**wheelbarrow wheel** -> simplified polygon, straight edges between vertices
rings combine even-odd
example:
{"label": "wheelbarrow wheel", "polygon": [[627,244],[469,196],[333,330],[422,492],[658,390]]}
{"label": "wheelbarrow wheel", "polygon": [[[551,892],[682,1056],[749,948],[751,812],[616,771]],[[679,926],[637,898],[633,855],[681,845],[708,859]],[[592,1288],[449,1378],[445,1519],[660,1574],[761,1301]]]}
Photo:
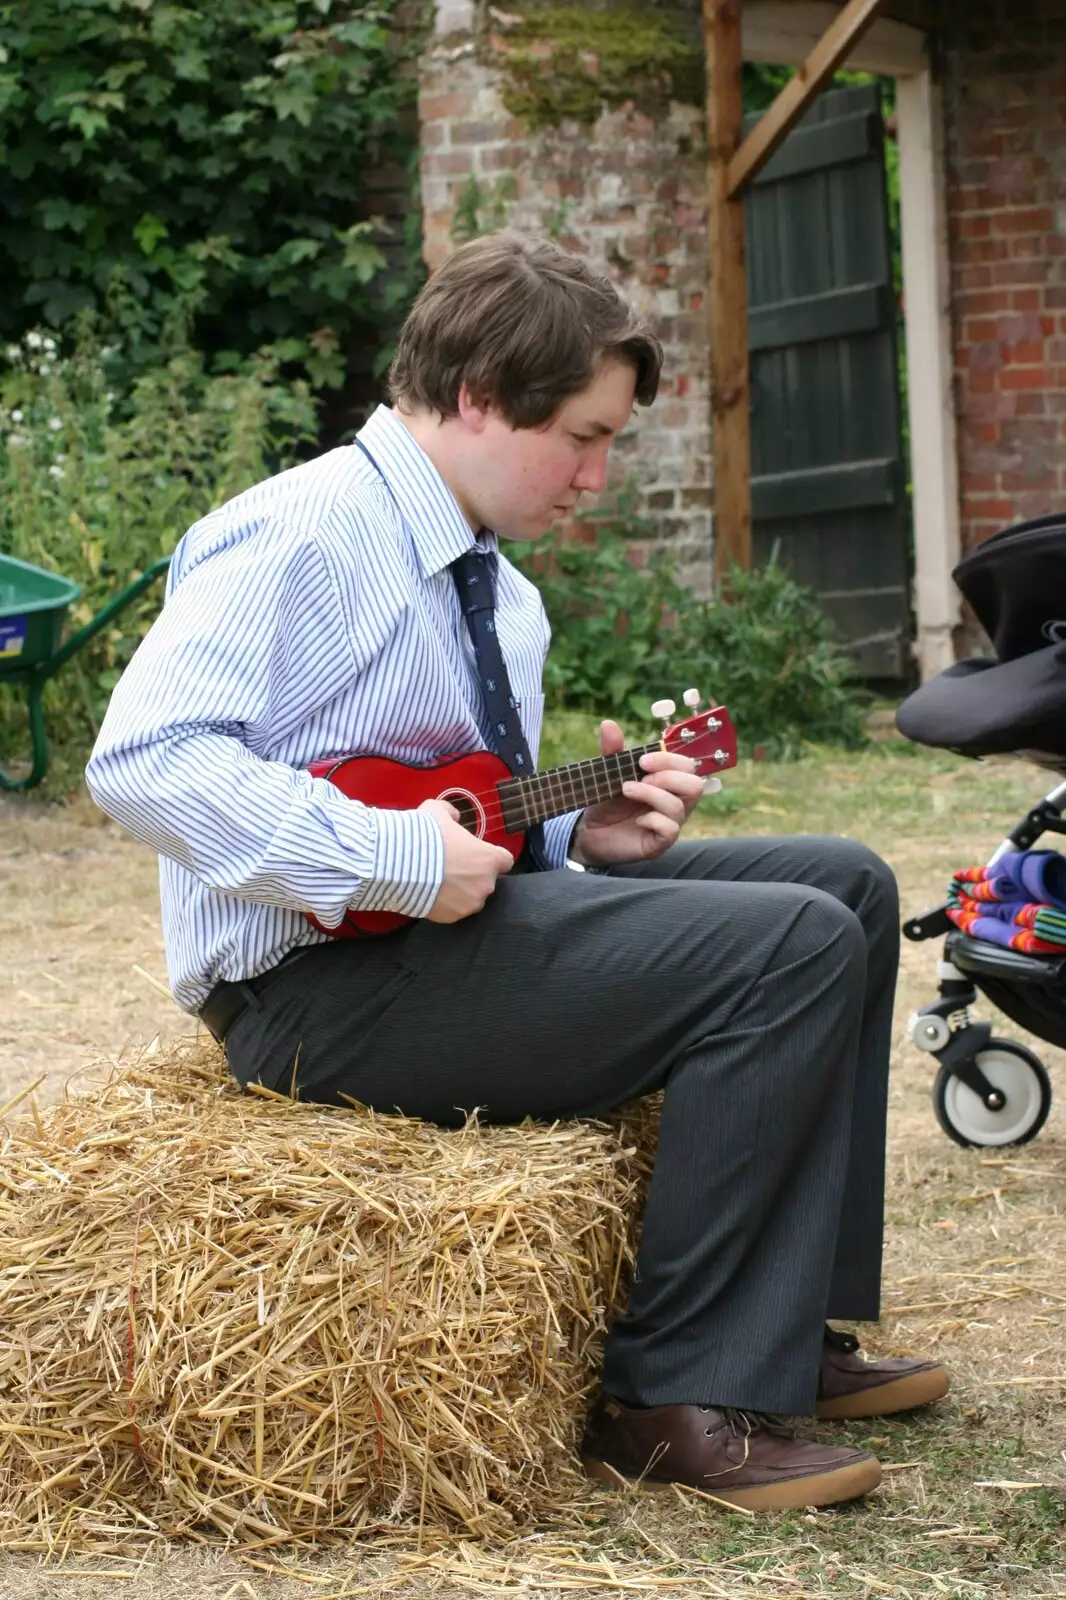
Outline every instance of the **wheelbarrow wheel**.
{"label": "wheelbarrow wheel", "polygon": [[1051,1106],[1052,1090],[1048,1072],[1035,1054],[1015,1041],[993,1037],[976,1055],[976,1062],[990,1083],[1004,1095],[1004,1104],[1000,1110],[989,1109],[980,1096],[945,1066],[941,1066],[933,1088],[934,1111],[942,1129],[956,1143],[964,1147],[987,1147],[1024,1144],[1033,1139],[1045,1123]]}

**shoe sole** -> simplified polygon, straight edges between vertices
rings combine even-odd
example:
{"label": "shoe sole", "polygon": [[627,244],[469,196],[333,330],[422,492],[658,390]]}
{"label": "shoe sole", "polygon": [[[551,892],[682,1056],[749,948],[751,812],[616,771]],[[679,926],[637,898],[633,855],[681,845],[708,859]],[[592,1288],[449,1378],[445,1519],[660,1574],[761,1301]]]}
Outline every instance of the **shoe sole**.
{"label": "shoe sole", "polygon": [[[775,1511],[829,1505],[859,1498],[879,1486],[882,1475],[880,1462],[870,1456],[835,1470],[766,1484],[734,1489],[705,1487],[680,1483],[680,1489],[689,1487],[727,1505],[748,1510]],[[585,1473],[591,1478],[613,1488],[636,1488],[656,1492],[670,1491],[674,1486],[673,1482],[647,1478],[627,1478],[606,1462],[590,1456],[582,1456]]]}
{"label": "shoe sole", "polygon": [[950,1376],[945,1368],[937,1366],[877,1386],[817,1402],[814,1414],[816,1418],[838,1420],[857,1419],[912,1410],[942,1398],[950,1388]]}

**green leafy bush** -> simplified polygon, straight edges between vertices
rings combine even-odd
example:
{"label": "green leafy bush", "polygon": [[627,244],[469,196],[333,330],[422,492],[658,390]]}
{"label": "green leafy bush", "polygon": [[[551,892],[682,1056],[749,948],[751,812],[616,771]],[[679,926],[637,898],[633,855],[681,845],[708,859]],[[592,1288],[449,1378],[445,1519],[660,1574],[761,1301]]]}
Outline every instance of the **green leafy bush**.
{"label": "green leafy bush", "polygon": [[126,356],[140,371],[157,360],[160,331],[178,301],[197,307],[196,344],[231,366],[269,342],[302,366],[315,386],[342,382],[351,345],[396,320],[397,309],[416,287],[401,240],[384,249],[368,192],[384,158],[407,163],[412,153],[401,115],[415,91],[389,30],[394,0],[218,0],[195,6],[153,4],[146,0],[35,0],[33,4],[0,6],[0,341],[12,341],[42,321],[65,332],[81,310],[102,310],[116,278],[124,284],[122,339]]}
{"label": "green leafy bush", "polygon": [[[0,551],[67,575],[83,588],[70,624],[81,626],[137,575],[172,548],[187,526],[208,510],[287,464],[314,433],[314,408],[307,384],[283,382],[274,353],[255,355],[239,373],[210,375],[177,321],[164,333],[164,362],[136,380],[129,405],[120,407],[105,375],[112,354],[90,319],[84,319],[72,355],[61,353],[54,333],[36,329],[4,352],[7,367],[0,379]],[[817,602],[774,565],[755,573],[733,573],[731,602],[703,605],[682,585],[668,556],[656,556],[639,572],[629,560],[629,541],[650,535],[624,494],[588,544],[553,542],[511,552],[539,586],[555,631],[544,682],[552,709],[588,710],[646,725],[650,701],[692,685],[730,706],[744,747],[787,756],[809,741],[853,745],[863,742],[860,701]],[[79,773],[117,678],[159,609],[161,592],[154,589],[123,612],[48,685],[45,704],[57,787],[64,787]],[[10,766],[28,749],[21,693],[4,686],[0,691],[0,762]]]}
{"label": "green leafy bush", "polygon": [[647,722],[650,701],[667,696],[680,702],[680,691],[691,685],[731,710],[743,751],[790,757],[808,741],[854,747],[863,743],[862,692],[852,683],[849,666],[816,599],[775,563],[751,572],[732,571],[729,600],[704,604],[679,582],[675,565],[667,553],[655,554],[641,571],[630,562],[629,539],[647,538],[653,530],[634,513],[632,492],[626,492],[601,522],[591,543],[547,540],[529,551],[508,551],[540,589],[554,632],[545,675],[548,704]]}
{"label": "green leafy bush", "polygon": [[[62,574],[82,586],[82,598],[69,617],[73,628],[84,624],[133,578],[172,549],[188,525],[217,505],[286,464],[296,445],[313,437],[314,409],[307,384],[282,382],[275,355],[255,355],[235,374],[209,375],[178,321],[163,332],[163,363],[139,376],[121,409],[105,373],[112,352],[100,344],[91,319],[84,319],[72,355],[62,355],[54,332],[35,330],[5,351],[6,369],[0,377],[0,551]],[[61,671],[45,692],[46,719],[61,776],[80,766],[90,746],[111,690],[162,602],[162,583],[125,610]],[[0,689],[0,762],[8,766],[28,749],[22,693],[5,686]]]}

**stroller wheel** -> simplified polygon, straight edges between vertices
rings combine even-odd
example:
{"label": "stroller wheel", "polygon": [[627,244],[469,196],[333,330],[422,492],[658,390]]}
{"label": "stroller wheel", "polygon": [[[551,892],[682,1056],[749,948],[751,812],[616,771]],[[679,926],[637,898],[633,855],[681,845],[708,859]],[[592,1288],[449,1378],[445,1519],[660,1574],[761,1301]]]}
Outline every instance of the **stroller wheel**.
{"label": "stroller wheel", "polygon": [[991,1084],[1002,1092],[1006,1101],[1000,1110],[991,1110],[975,1092],[945,1066],[941,1066],[933,1088],[934,1111],[943,1130],[955,1142],[963,1147],[980,1146],[1019,1145],[1029,1142],[1043,1126],[1050,1110],[1052,1091],[1048,1073],[1039,1059],[1030,1050],[1014,1041],[993,1037],[974,1059]]}

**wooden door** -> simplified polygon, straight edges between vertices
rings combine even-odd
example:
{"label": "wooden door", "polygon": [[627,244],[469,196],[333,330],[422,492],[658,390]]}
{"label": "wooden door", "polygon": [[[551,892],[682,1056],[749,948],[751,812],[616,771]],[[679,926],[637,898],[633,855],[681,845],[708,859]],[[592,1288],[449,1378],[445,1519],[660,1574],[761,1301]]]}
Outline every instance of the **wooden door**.
{"label": "wooden door", "polygon": [[825,92],[785,142],[749,192],[747,205],[752,431],[753,560],[764,563],[775,549],[782,565],[818,594],[865,678],[900,680],[912,672],[908,490],[902,444],[896,306],[883,148],[884,128],[879,88],[867,85]]}

